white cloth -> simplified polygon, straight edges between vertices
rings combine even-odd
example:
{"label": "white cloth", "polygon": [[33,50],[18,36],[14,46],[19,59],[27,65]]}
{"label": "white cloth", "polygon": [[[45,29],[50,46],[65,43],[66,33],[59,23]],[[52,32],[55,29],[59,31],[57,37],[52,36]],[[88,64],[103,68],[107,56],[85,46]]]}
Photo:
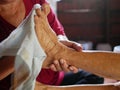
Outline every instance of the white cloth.
{"label": "white cloth", "polygon": [[16,90],[34,90],[35,81],[37,76],[39,73],[41,69],[42,64],[44,60],[46,57],[46,55],[44,51],[41,47],[37,39],[36,34],[34,28],[34,22],[35,8],[40,8],[40,5],[38,4],[36,4],[29,15],[26,18],[10,35],[9,37],[2,42],[0,44],[0,57],[3,56],[16,56],[15,63],[14,83],[12,87],[11,86],[11,90],[15,89]]}

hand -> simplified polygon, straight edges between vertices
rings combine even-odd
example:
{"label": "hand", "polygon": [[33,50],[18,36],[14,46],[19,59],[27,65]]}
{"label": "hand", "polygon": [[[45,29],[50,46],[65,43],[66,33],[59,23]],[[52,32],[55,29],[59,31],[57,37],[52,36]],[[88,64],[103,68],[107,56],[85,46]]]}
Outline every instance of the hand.
{"label": "hand", "polygon": [[54,71],[61,71],[68,72],[72,71],[73,73],[77,73],[78,72],[78,68],[75,67],[67,64],[66,60],[62,59],[58,60],[54,60],[53,64],[50,65],[50,69]]}
{"label": "hand", "polygon": [[[54,71],[63,71],[67,72],[72,71],[73,73],[77,73],[78,72],[78,68],[77,68],[74,66],[68,65],[66,61],[63,59],[59,59],[61,60],[56,60],[53,62],[54,63],[50,65],[50,68]],[[78,44],[78,43],[66,40],[61,40],[60,42],[69,47],[75,49],[75,50],[80,51],[82,50],[82,48],[81,44]]]}
{"label": "hand", "polygon": [[67,46],[76,50],[77,51],[82,51],[82,45],[76,42],[71,41],[67,40],[60,40],[60,42]]}
{"label": "hand", "polygon": [[58,35],[58,40],[63,44],[67,46],[76,50],[77,51],[82,51],[82,45],[78,43],[73,41],[69,41],[66,36],[60,35]]}

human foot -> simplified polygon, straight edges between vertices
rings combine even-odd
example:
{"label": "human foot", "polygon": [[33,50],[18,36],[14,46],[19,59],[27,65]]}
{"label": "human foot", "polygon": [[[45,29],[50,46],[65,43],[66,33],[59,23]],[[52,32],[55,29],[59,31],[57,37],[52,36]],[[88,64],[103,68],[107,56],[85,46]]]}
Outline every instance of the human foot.
{"label": "human foot", "polygon": [[[49,6],[45,4],[42,10],[38,9],[36,11],[37,15],[35,17],[35,31],[37,35],[38,39],[39,42],[47,55],[47,59],[44,61],[43,66],[44,67],[46,67],[54,61],[52,60],[58,60],[62,58],[66,60],[67,60],[68,64],[78,66],[76,67],[80,67],[80,68],[96,74],[110,78],[117,79],[115,80],[120,80],[120,69],[119,71],[120,65],[120,54],[118,53],[108,52],[104,51],[92,51],[88,52],[86,51],[78,52],[72,49],[67,47],[59,42],[55,33],[54,33],[47,20],[47,16],[50,10]],[[110,69],[111,67],[111,71]]]}
{"label": "human foot", "polygon": [[61,58],[60,51],[63,51],[61,52],[65,51],[65,47],[66,49],[67,47],[60,43],[57,38],[56,34],[54,33],[47,20],[47,15],[49,12],[50,7],[46,4],[42,6],[43,8],[42,10],[38,9],[36,10],[37,16],[35,16],[35,30],[39,41],[42,47],[47,55],[47,61],[46,59],[43,65],[45,66],[51,64],[49,63],[54,61],[53,60],[57,59],[57,60]]}

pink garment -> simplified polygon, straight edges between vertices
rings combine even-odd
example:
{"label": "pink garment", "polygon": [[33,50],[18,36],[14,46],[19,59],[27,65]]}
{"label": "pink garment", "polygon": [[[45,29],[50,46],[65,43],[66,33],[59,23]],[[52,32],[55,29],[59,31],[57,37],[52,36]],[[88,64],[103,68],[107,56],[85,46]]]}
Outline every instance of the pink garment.
{"label": "pink garment", "polygon": [[[62,25],[61,25],[59,21],[53,12],[51,8],[51,11],[48,16],[48,21],[50,25],[57,35],[61,35],[59,34],[64,35],[66,35],[64,33],[64,29]],[[5,20],[0,16],[0,42],[6,38],[8,37],[8,36],[16,27],[12,25]],[[43,3],[47,3],[46,0],[23,0],[25,5],[26,11],[25,17],[28,15],[32,8],[35,3],[38,3],[42,5]]]}
{"label": "pink garment", "polygon": [[63,71],[59,72],[55,72],[49,69],[42,69],[38,76],[36,80],[42,83],[50,85],[60,85],[64,77],[64,72]]}
{"label": "pink garment", "polygon": [[[64,75],[64,72],[55,72],[49,69],[42,69],[37,78],[37,81],[41,82],[45,84],[54,85],[59,85],[63,79]],[[57,35],[65,35],[63,26],[62,26],[57,18],[53,12],[52,9],[51,10],[48,16],[48,20],[50,25]],[[0,42],[6,38],[8,37],[8,36],[16,27],[12,25],[5,20],[0,16]],[[28,15],[32,8],[35,3],[38,3],[42,5],[43,3],[47,3],[46,0],[23,0],[25,5],[26,11],[25,17]],[[0,90],[3,90],[4,87],[4,90],[8,90],[9,86],[10,86],[10,82],[7,81],[11,79],[9,77],[9,79],[7,78],[6,80],[6,78],[0,81]],[[7,85],[8,82],[8,87],[6,87]]]}

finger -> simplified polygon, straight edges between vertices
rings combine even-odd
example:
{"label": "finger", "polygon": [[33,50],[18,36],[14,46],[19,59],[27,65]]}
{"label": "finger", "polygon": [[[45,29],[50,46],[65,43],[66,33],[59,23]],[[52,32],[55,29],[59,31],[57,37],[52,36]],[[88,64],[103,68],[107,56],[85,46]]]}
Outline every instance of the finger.
{"label": "finger", "polygon": [[54,64],[51,64],[50,67],[51,70],[56,71],[57,71],[57,70]]}
{"label": "finger", "polygon": [[53,63],[55,66],[57,70],[58,71],[62,71],[62,69],[58,60],[55,60]]}
{"label": "finger", "polygon": [[60,63],[61,67],[64,72],[69,72],[70,71],[68,67],[68,65],[65,60],[61,59],[60,58]]}
{"label": "finger", "polygon": [[49,11],[50,13],[50,8],[49,4],[46,4],[46,3],[42,5],[42,9],[46,16],[47,14],[48,16]]}
{"label": "finger", "polygon": [[78,51],[82,51],[82,45],[78,43],[74,43],[73,42],[72,47]]}
{"label": "finger", "polygon": [[41,8],[37,8],[36,11],[36,15],[39,17],[44,18],[45,16],[45,15]]}
{"label": "finger", "polygon": [[71,41],[59,41],[65,45],[78,51],[82,51],[82,45],[78,43]]}
{"label": "finger", "polygon": [[35,9],[37,16],[41,16],[42,10],[41,12],[41,8],[36,8],[36,11]]}
{"label": "finger", "polygon": [[79,69],[74,66],[69,66],[69,70],[73,72],[73,73],[77,73]]}

